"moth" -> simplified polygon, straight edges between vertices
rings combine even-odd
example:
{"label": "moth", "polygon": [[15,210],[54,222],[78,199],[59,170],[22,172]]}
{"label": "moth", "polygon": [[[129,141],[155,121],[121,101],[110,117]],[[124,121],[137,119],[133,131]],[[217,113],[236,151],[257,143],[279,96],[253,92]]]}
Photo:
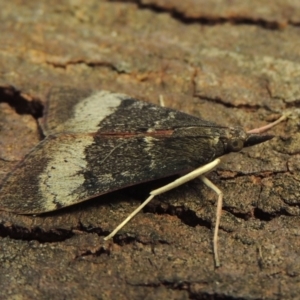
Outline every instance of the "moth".
{"label": "moth", "polygon": [[105,239],[111,238],[121,228],[156,195],[160,194],[197,177],[218,194],[217,214],[214,237],[214,252],[216,266],[220,265],[217,248],[217,238],[222,206],[222,192],[204,175],[218,165],[221,155],[269,140],[273,135],[259,135],[260,129],[265,130],[275,124],[256,130],[245,132],[242,128],[221,126],[179,111],[136,100],[129,96],[105,91],[81,90],[80,89],[61,88],[52,88],[47,98],[46,108],[40,125],[45,137],[19,164],[16,169],[7,176],[0,188],[0,209],[20,214],[39,214],[60,209],[121,188],[185,172],[190,173],[161,188],[151,192],[149,198],[140,206]]}

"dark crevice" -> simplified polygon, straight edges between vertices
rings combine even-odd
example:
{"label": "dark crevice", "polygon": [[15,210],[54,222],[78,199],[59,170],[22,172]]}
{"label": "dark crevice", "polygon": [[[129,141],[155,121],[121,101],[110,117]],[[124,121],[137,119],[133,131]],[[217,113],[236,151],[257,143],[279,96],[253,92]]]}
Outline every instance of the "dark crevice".
{"label": "dark crevice", "polygon": [[275,21],[268,21],[263,19],[257,18],[252,18],[240,16],[225,17],[213,16],[199,16],[194,17],[186,16],[184,13],[177,10],[176,7],[162,7],[155,3],[145,4],[138,0],[110,0],[110,2],[134,3],[141,9],[148,9],[157,13],[169,13],[175,19],[186,24],[195,24],[195,23],[204,25],[209,26],[213,26],[228,23],[236,25],[248,25],[259,26],[266,29],[273,30],[277,30],[281,29],[283,25],[279,22]]}
{"label": "dark crevice", "polygon": [[[127,284],[134,287],[145,287],[156,288],[162,285],[168,289],[179,290],[185,290],[189,291],[191,283],[189,282],[178,281],[180,282],[172,281],[167,281],[163,280],[158,283],[140,283],[134,284],[129,281],[127,281]],[[189,298],[192,299],[194,298]]]}
{"label": "dark crevice", "polygon": [[176,216],[185,224],[191,227],[194,227],[198,225],[209,228],[210,230],[211,226],[211,223],[204,220],[200,218],[196,215],[196,212],[185,207],[181,206],[166,205],[168,206],[166,207],[165,205],[161,205],[161,203],[156,203],[156,204],[153,202],[148,205],[144,208],[144,212],[146,212],[155,213],[160,215],[167,214],[172,216]]}
{"label": "dark crevice", "polygon": [[204,281],[195,282],[187,281],[175,281],[177,280],[171,281],[163,280],[158,283],[149,283],[133,284],[129,281],[127,281],[127,284],[136,287],[143,287],[156,288],[160,286],[164,286],[167,289],[182,291],[186,291],[188,293],[189,299],[194,300],[212,300],[210,299],[219,300],[234,300],[232,299],[238,300],[245,299],[243,298],[227,296],[222,294],[203,292],[201,292],[197,293],[193,291],[191,291],[191,287],[193,283],[198,284],[201,286],[208,286],[210,282]]}
{"label": "dark crevice", "polygon": [[278,216],[274,214],[272,214],[265,212],[259,208],[254,208],[254,210],[253,214],[255,218],[260,220],[263,221],[270,221]]}
{"label": "dark crevice", "polygon": [[229,181],[229,182],[237,178],[247,177],[254,176],[261,179],[273,177],[278,174],[287,174],[290,172],[286,171],[262,171],[258,173],[256,172],[251,173],[235,172],[237,173],[233,175],[235,176],[228,177],[224,177],[222,176],[222,172],[226,172],[226,170],[218,170],[217,173],[218,174],[220,179],[225,182],[225,181]]}
{"label": "dark crevice", "polygon": [[66,66],[72,65],[83,64],[89,67],[105,67],[117,72],[118,74],[124,73],[123,71],[118,69],[117,67],[112,64],[108,62],[102,61],[86,61],[82,59],[78,59],[80,60],[74,60],[68,61],[63,63],[50,61],[46,61],[46,63],[54,67],[59,68],[65,69],[68,67]]}
{"label": "dark crevice", "polygon": [[128,234],[116,234],[113,238],[113,242],[120,246],[124,246],[130,244],[131,244],[138,241],[138,239],[135,235],[131,236]]}
{"label": "dark crevice", "polygon": [[284,99],[282,100],[285,102],[286,106],[287,109],[291,108],[296,109],[294,108],[300,107],[300,99],[295,99],[294,101],[290,102],[284,101]]}
{"label": "dark crevice", "polygon": [[[45,243],[53,243],[62,242],[67,240],[73,237],[76,233],[72,230],[60,229],[56,229],[45,231],[39,228],[28,229],[20,226],[15,226],[15,225],[7,227],[0,223],[0,237],[8,237],[12,239],[26,241],[36,241],[42,244]],[[76,257],[75,259],[86,256],[99,256],[103,254],[110,255],[110,248],[106,248],[99,244],[99,248],[96,250],[87,250]],[[100,236],[99,231],[103,234],[101,230],[94,230],[92,231],[88,229],[84,231],[88,233],[93,232],[97,232]],[[79,230],[83,231],[81,226],[75,230]]]}
{"label": "dark crevice", "polygon": [[211,294],[206,292],[205,293],[193,294],[195,293],[190,293],[190,295],[189,299],[194,300],[230,300],[241,300],[246,298],[233,297],[220,294],[214,293],[212,292]]}
{"label": "dark crevice", "polygon": [[[285,208],[281,208],[278,212],[273,213],[269,213],[265,212],[259,208],[255,208],[254,211],[254,217],[262,221],[270,221],[280,216],[292,216]],[[295,206],[299,206],[297,203]],[[291,204],[290,206],[292,206]]]}
{"label": "dark crevice", "polygon": [[265,106],[258,105],[242,104],[234,104],[226,102],[225,101],[218,97],[212,98],[204,96],[198,95],[196,94],[198,93],[194,93],[194,97],[199,98],[199,99],[214,103],[219,104],[225,107],[230,108],[240,108],[242,109],[254,111],[254,112],[261,108],[265,109],[266,111],[270,111],[269,107]]}
{"label": "dark crevice", "polygon": [[[283,202],[289,206],[290,207],[299,207],[300,209],[300,204],[298,203],[292,203],[288,202],[284,199],[281,198]],[[288,214],[286,211],[286,210],[281,211],[284,213],[282,214],[290,215],[292,214]]]}
{"label": "dark crevice", "polygon": [[88,250],[75,257],[75,259],[80,259],[78,258],[89,256],[93,256],[95,257],[103,255],[103,254],[110,255],[110,250],[105,248],[101,246],[98,250],[94,251]]}
{"label": "dark crevice", "polygon": [[101,228],[97,227],[88,226],[88,227],[85,226],[80,222],[77,228],[75,229],[81,231],[81,232],[90,233],[95,233],[100,236],[105,236],[109,234],[109,232],[104,232]]}
{"label": "dark crevice", "polygon": [[17,162],[16,163],[21,161],[17,160],[6,159],[2,157],[0,157],[0,161],[11,163]]}
{"label": "dark crevice", "polygon": [[105,232],[100,228],[92,227],[94,228],[89,228],[85,227],[81,224],[74,228],[66,229],[56,228],[46,231],[38,227],[33,228],[29,228],[13,225],[5,226],[4,224],[0,224],[0,237],[9,237],[13,239],[19,240],[30,241],[35,240],[41,243],[54,243],[64,241],[69,239],[76,235],[76,231],[84,232],[88,234],[95,233],[99,236],[107,236],[110,232]]}
{"label": "dark crevice", "polygon": [[76,235],[75,231],[84,232],[88,234],[91,233],[95,233],[100,236],[105,236],[109,234],[109,232],[103,232],[102,228],[96,227],[85,227],[80,223],[74,228],[67,229],[55,228],[46,231],[38,227],[30,228],[23,227],[14,225],[5,226],[4,224],[0,224],[0,237],[9,237],[13,239],[30,241],[31,240],[35,240],[41,243],[53,243],[67,240]]}
{"label": "dark crevice", "polygon": [[252,218],[252,214],[251,216],[250,212],[243,213],[241,212],[237,212],[236,209],[232,209],[227,207],[223,207],[222,210],[225,211],[229,212],[232,215],[238,219],[240,219],[246,221],[247,221]]}
{"label": "dark crevice", "polygon": [[25,228],[20,226],[12,225],[14,226],[7,226],[7,227],[2,224],[0,224],[0,236],[3,237],[9,237],[13,239],[22,240],[28,241],[35,240],[41,243],[52,242],[58,242],[66,240],[72,237],[74,234],[71,230],[59,229],[55,229],[48,231],[47,232],[37,227],[32,229]]}
{"label": "dark crevice", "polygon": [[20,91],[11,86],[6,86],[8,87],[0,87],[0,103],[3,102],[7,103],[12,107],[14,108],[17,113],[22,115],[27,114],[31,115],[36,119],[42,117],[43,113],[43,106],[41,102],[37,99],[33,99],[29,100],[23,95],[22,95]]}

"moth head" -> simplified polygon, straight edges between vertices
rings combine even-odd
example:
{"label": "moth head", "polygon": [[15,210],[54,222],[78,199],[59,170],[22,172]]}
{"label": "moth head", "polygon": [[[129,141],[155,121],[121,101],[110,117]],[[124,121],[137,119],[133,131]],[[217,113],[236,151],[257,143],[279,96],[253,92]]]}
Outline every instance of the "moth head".
{"label": "moth head", "polygon": [[243,149],[247,138],[247,133],[246,135],[245,131],[240,128],[229,128],[229,131],[227,131],[226,136],[226,138],[224,142],[225,150],[226,153],[233,152],[237,152]]}
{"label": "moth head", "polygon": [[273,135],[269,135],[251,134],[244,131],[243,129],[239,128],[230,128],[229,133],[228,133],[225,145],[226,149],[226,152],[237,152],[241,150],[245,147],[247,147],[262,143],[273,138],[274,137]]}
{"label": "moth head", "polygon": [[243,149],[244,147],[244,140],[238,138],[234,138],[234,139],[229,140],[227,144],[227,151],[230,152],[237,152]]}

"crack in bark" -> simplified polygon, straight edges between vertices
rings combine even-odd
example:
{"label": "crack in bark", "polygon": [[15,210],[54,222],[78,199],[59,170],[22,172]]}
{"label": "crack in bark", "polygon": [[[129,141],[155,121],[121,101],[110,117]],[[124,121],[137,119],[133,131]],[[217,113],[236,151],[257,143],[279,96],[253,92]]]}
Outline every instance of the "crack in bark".
{"label": "crack in bark", "polygon": [[154,206],[147,205],[143,212],[157,213],[155,214],[161,215],[168,214],[166,215],[176,216],[185,224],[191,227],[196,227],[197,225],[211,229],[211,223],[197,216],[196,212],[183,206],[174,206],[168,203],[166,208],[166,203],[162,204],[161,203]]}
{"label": "crack in bark", "polygon": [[120,73],[125,73],[124,71],[118,70],[118,68],[111,63],[103,61],[87,61],[83,59],[79,59],[75,60],[71,60],[64,62],[57,62],[49,60],[45,60],[47,64],[52,66],[58,68],[66,69],[69,65],[76,65],[83,64],[89,67],[105,67],[117,72],[117,73],[122,74]]}
{"label": "crack in bark", "polygon": [[42,117],[43,113],[43,105],[39,99],[36,99],[28,95],[23,94],[18,90],[12,86],[0,86],[0,102],[4,102],[9,104],[12,108],[14,108],[17,113],[21,115],[26,114],[32,115],[35,119]]}
{"label": "crack in bark", "polygon": [[109,256],[111,252],[109,249],[107,249],[101,245],[96,251],[88,250],[85,251],[79,255],[75,256],[75,260],[85,257],[89,256],[96,257],[100,256],[104,254],[107,254],[105,255]]}
{"label": "crack in bark", "polygon": [[[160,13],[169,13],[173,18],[182,22],[186,24],[200,24],[208,26],[212,26],[229,23],[236,25],[249,25],[258,26],[265,29],[274,30],[279,30],[286,24],[279,21],[269,21],[262,18],[252,18],[245,16],[240,15],[240,16],[223,17],[217,16],[198,16],[194,17],[185,15],[185,13],[180,11],[174,7],[170,8],[161,6],[155,3],[145,4],[140,0],[109,0],[109,2],[132,3],[136,4],[140,9],[148,9],[155,12]],[[294,24],[290,21],[287,21],[288,24]]]}
{"label": "crack in bark", "polygon": [[214,103],[222,105],[225,107],[230,108],[240,108],[245,110],[249,110],[256,111],[261,108],[265,109],[266,111],[270,111],[270,109],[265,105],[259,105],[241,104],[234,104],[227,102],[223,101],[222,98],[217,97],[211,98],[213,97],[202,96],[196,93],[194,89],[194,93],[193,96],[202,100],[207,101],[211,103]]}
{"label": "crack in bark", "polygon": [[38,227],[32,228],[28,228],[16,225],[10,225],[6,226],[5,224],[0,224],[0,237],[9,237],[13,239],[20,240],[28,241],[35,240],[41,243],[60,242],[70,238],[75,234],[70,230],[56,228],[49,231],[45,231]]}

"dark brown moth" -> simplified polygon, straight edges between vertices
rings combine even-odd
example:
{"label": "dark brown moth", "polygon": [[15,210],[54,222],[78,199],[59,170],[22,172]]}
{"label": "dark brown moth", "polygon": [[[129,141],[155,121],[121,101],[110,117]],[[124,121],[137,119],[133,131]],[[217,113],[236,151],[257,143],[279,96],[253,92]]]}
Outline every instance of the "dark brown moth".
{"label": "dark brown moth", "polygon": [[[166,187],[153,191],[147,201],[132,214],[124,224],[155,196],[198,176],[219,194],[219,205],[215,235],[215,264],[220,265],[217,253],[217,230],[220,217],[222,194],[203,174],[209,171],[219,163],[218,157],[233,151],[239,151],[244,147],[254,145],[270,139],[272,135],[261,135],[255,131],[245,132],[242,128],[220,126],[193,116],[171,109],[136,100],[126,95],[102,91],[79,90],[68,88],[53,88],[48,97],[47,108],[40,123],[45,137],[8,176],[0,188],[0,209],[21,214],[37,214],[57,210],[124,187],[184,172],[196,170]],[[119,227],[110,236],[114,236]]]}

